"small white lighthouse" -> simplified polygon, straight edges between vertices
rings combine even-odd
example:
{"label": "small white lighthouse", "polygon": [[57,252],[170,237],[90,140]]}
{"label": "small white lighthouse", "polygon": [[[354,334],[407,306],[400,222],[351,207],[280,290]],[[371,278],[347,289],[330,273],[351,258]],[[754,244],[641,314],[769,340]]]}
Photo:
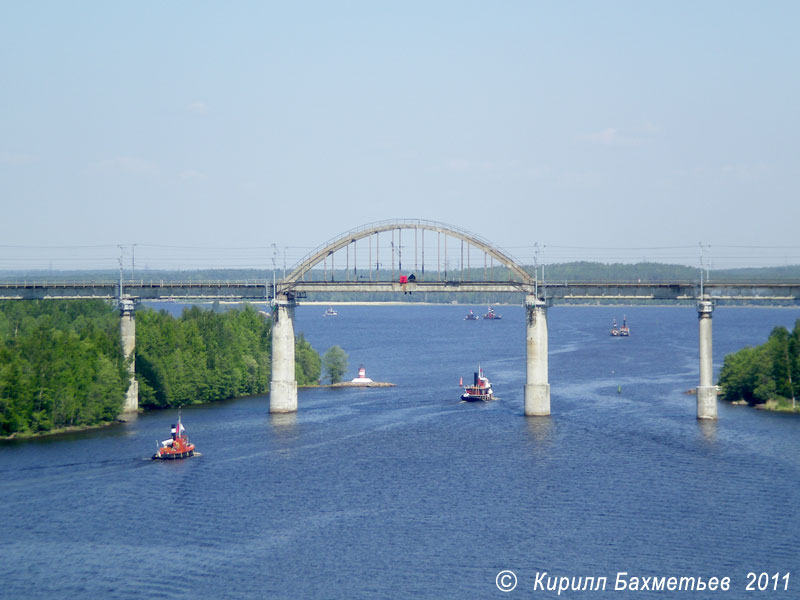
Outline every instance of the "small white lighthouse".
{"label": "small white lighthouse", "polygon": [[351,380],[351,383],[373,383],[373,379],[366,377],[366,372],[363,363],[359,368],[357,377]]}

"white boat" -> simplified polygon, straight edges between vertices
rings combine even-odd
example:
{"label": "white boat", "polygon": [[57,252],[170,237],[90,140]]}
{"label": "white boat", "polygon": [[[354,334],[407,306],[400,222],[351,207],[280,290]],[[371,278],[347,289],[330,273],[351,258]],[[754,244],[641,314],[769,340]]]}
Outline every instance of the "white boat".
{"label": "white boat", "polygon": [[616,337],[620,335],[620,331],[617,324],[615,317],[613,320],[612,327],[610,333],[610,335]]}
{"label": "white boat", "polygon": [[336,316],[339,314],[331,307],[329,307],[324,314],[324,316],[328,317],[331,316]]}

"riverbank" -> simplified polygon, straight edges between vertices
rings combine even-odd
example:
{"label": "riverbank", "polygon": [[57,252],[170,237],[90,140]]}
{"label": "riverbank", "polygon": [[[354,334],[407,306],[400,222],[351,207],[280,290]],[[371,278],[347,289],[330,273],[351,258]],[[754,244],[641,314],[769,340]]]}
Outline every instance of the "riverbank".
{"label": "riverbank", "polygon": [[766,411],[788,413],[800,413],[800,405],[792,406],[791,401],[785,400],[770,400],[763,404],[758,404],[754,406],[757,409]]}
{"label": "riverbank", "polygon": [[394,387],[397,385],[389,382],[369,382],[365,383],[353,382],[337,382],[326,387],[338,388],[345,387]]}
{"label": "riverbank", "polygon": [[745,400],[741,399],[732,401],[725,400],[721,394],[719,399],[727,402],[732,405],[739,406],[748,406],[763,411],[787,413],[800,413],[800,404],[796,404],[794,408],[790,400],[770,400],[761,404],[751,404]]}
{"label": "riverbank", "polygon": [[81,425],[65,427],[46,431],[32,432],[15,432],[9,435],[4,436],[0,436],[0,441],[26,440],[37,439],[61,435],[96,430],[128,422],[124,419],[117,419],[112,421],[105,421],[101,423],[92,425]]}
{"label": "riverbank", "polygon": [[[800,404],[797,404],[793,407],[790,400],[770,400],[762,404],[751,404],[744,399],[732,400],[725,399],[723,392],[719,392],[718,400],[727,402],[732,405],[739,406],[749,406],[758,410],[774,412],[791,413],[800,413]],[[696,395],[696,387],[685,391],[684,394],[689,395]]]}

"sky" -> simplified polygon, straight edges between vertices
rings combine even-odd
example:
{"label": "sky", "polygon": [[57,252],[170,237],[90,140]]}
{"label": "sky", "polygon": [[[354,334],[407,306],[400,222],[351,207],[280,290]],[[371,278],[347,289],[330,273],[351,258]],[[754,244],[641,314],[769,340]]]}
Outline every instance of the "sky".
{"label": "sky", "polygon": [[429,219],[463,228],[527,258],[537,243],[551,261],[633,256],[670,262],[698,262],[702,243],[709,261],[759,254],[764,262],[799,263],[800,99],[800,3],[792,1],[551,2],[389,1],[288,2],[0,1],[0,200],[3,218],[0,267],[35,254],[51,261],[94,247],[87,255],[115,258],[119,243],[131,254],[192,247],[198,257],[250,248],[264,256],[273,243],[292,259],[351,228],[386,219]]}

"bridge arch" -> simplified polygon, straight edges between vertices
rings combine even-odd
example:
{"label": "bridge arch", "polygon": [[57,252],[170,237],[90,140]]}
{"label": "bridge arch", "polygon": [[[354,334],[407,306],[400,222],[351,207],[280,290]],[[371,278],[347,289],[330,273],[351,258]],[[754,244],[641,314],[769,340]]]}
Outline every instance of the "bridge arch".
{"label": "bridge arch", "polygon": [[427,230],[458,239],[482,251],[508,269],[522,284],[534,285],[534,279],[511,255],[480,236],[461,228],[435,221],[405,219],[407,220],[387,220],[364,225],[344,233],[326,242],[310,252],[307,256],[300,260],[288,275],[283,279],[283,283],[289,285],[301,281],[310,270],[320,264],[329,256],[355,242],[383,232],[398,230]]}
{"label": "bridge arch", "polygon": [[[473,247],[484,253],[484,280],[486,276],[485,256],[489,256],[508,269],[509,278],[508,283],[484,282],[483,290],[526,291],[526,322],[527,370],[525,390],[525,415],[550,415],[550,387],[548,382],[546,304],[536,296],[536,280],[509,254],[478,235],[457,227],[427,220],[388,220],[361,226],[333,238],[312,251],[296,265],[273,292],[272,378],[270,384],[270,413],[293,412],[297,410],[297,387],[294,375],[294,334],[293,323],[296,292],[314,288],[316,283],[305,281],[304,277],[313,268],[331,257],[331,272],[333,273],[333,253],[346,248],[353,244],[354,266],[356,259],[355,241],[385,232],[400,230],[414,230],[415,266],[417,245],[416,230],[423,230],[422,247],[423,282],[419,285],[430,286],[424,281],[425,249],[424,231],[432,231],[461,241],[461,282],[447,281],[447,269],[444,283],[436,282],[439,291],[470,291],[470,283],[464,284],[464,244],[467,244],[467,273],[469,269],[469,249]],[[343,286],[351,291],[368,291],[374,282],[359,282],[357,277],[353,286],[348,283]],[[334,290],[334,282],[326,280],[323,290]],[[392,271],[394,280],[394,235],[392,235]],[[404,286],[408,283],[402,275],[400,283],[392,282],[391,286]],[[398,270],[402,271],[399,251],[404,247],[398,243]],[[445,266],[447,263],[447,241],[445,237]],[[440,265],[437,239],[437,270]],[[370,245],[370,264],[372,258]]]}

